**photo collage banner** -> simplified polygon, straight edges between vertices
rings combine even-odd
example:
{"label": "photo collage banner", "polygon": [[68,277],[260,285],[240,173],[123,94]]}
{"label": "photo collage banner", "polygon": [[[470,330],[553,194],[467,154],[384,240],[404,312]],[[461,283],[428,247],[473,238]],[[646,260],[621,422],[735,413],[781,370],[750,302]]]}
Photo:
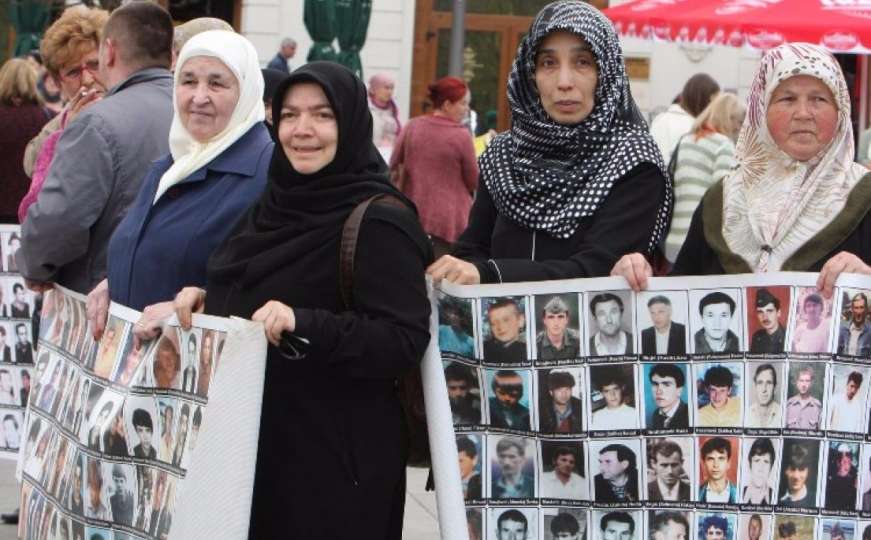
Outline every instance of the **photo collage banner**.
{"label": "photo collage banner", "polygon": [[34,345],[37,340],[35,335],[38,324],[38,312],[33,293],[25,287],[24,281],[18,271],[14,255],[20,246],[20,226],[0,224],[0,422],[0,458],[13,460],[17,458],[21,440],[23,419],[31,389],[34,372]]}
{"label": "photo collage banner", "polygon": [[[648,289],[635,294],[621,277],[479,286],[443,285],[434,292],[438,311],[438,356],[453,426],[451,437],[431,436],[433,452],[457,452],[465,509],[465,526],[471,539],[708,540],[856,540],[871,535],[871,309],[871,278],[843,275],[830,299],[815,288],[817,274],[774,273],[765,275],[653,278]],[[448,477],[435,469],[435,485],[446,485]]]}
{"label": "photo collage banner", "polygon": [[208,405],[212,382],[220,365],[228,328],[226,319],[197,316],[190,331],[168,324],[159,338],[142,343],[132,330],[141,313],[112,303],[104,334],[98,342],[93,339],[84,296],[57,288],[45,293],[32,396],[27,415],[18,467],[22,478],[19,530],[21,538],[86,538],[92,540],[167,539]]}

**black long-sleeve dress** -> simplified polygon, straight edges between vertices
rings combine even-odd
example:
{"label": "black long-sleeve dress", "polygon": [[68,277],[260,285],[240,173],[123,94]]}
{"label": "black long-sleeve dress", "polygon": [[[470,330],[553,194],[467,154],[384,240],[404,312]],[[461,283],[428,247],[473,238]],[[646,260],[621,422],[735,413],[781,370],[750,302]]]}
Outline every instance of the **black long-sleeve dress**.
{"label": "black long-sleeve dress", "polygon": [[294,361],[284,358],[276,347],[269,345],[250,533],[250,538],[267,538],[280,533],[273,527],[282,522],[281,538],[347,538],[359,535],[361,528],[388,533],[366,538],[400,538],[404,492],[405,445],[402,415],[395,388],[396,377],[415,366],[428,344],[430,310],[423,276],[428,259],[426,240],[411,213],[374,204],[364,219],[358,242],[353,291],[357,313],[343,312],[338,282],[339,229],[332,241],[313,249],[310,255],[263,278],[253,289],[240,289],[236,283],[209,280],[206,312],[223,316],[236,315],[248,318],[268,300],[276,300],[293,307],[297,321],[295,334],[310,340],[311,346],[306,359]]}

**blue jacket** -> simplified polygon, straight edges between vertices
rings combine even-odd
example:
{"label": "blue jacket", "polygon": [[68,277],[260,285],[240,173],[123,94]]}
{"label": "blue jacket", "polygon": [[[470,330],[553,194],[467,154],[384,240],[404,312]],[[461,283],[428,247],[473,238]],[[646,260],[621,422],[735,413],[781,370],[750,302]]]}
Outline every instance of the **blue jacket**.
{"label": "blue jacket", "polygon": [[245,212],[259,197],[264,189],[274,144],[262,123],[258,123],[214,160],[171,188],[152,206],[161,175],[174,163],[170,154],[154,163],[129,211],[114,232],[109,243],[108,258],[108,274],[110,297],[114,301],[138,310],[155,303],[173,299],[176,293],[185,286],[205,286],[207,259]]}
{"label": "blue jacket", "polygon": [[279,52],[268,62],[267,67],[269,69],[273,69],[289,74],[290,70],[287,59],[283,57]]}

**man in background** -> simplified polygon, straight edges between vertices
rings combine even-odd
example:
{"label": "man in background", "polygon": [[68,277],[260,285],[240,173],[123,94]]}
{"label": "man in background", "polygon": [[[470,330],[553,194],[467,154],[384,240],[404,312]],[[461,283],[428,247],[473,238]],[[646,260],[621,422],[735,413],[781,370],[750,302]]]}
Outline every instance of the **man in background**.
{"label": "man in background", "polygon": [[289,37],[285,37],[281,42],[279,50],[267,65],[267,69],[273,69],[288,74],[292,71],[291,67],[289,65],[289,60],[295,56],[297,45],[296,41]]}

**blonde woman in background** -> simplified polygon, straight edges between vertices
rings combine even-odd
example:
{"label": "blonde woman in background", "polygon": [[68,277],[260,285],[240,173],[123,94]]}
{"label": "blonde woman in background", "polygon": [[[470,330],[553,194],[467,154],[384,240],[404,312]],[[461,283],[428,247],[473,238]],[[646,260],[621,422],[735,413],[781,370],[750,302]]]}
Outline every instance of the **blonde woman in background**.
{"label": "blonde woman in background", "polygon": [[674,173],[675,208],[670,230],[665,242],[665,254],[670,263],[674,262],[686,237],[693,214],[708,188],[726,176],[735,166],[735,143],[745,115],[745,109],[736,96],[730,93],[719,93],[697,117],[690,132],[681,139],[677,147],[676,165]]}

